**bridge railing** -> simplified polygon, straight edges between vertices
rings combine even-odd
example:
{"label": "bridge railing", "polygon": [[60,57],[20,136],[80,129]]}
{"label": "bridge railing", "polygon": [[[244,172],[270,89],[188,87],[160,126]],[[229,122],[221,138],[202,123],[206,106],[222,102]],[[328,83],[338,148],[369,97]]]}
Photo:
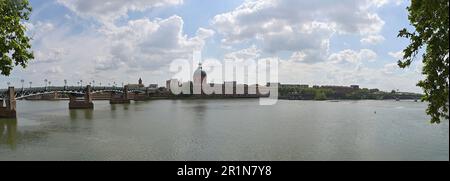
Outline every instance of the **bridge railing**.
{"label": "bridge railing", "polygon": [[[36,87],[20,88],[16,88],[14,89],[17,95],[22,95],[42,93],[63,92],[72,93],[70,92],[77,93],[84,93],[87,86],[48,86],[46,87]],[[105,92],[109,91],[122,92],[124,88],[125,87],[105,86],[92,86],[91,89],[92,92]],[[156,88],[140,87],[132,87],[127,89],[130,92],[153,92],[157,90]],[[9,89],[0,89],[0,97],[4,97]]]}

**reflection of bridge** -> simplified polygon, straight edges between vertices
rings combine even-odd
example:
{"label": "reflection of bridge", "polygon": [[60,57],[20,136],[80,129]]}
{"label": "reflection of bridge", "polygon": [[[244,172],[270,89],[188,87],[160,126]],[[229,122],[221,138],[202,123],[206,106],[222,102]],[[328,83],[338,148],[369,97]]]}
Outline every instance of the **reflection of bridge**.
{"label": "reflection of bridge", "polygon": [[[137,94],[143,94],[147,95],[156,91],[156,89],[147,88],[143,87],[137,87],[129,88],[128,86],[120,87],[102,87],[100,86],[92,87],[89,85],[85,87],[76,86],[52,87],[43,87],[21,88],[18,89],[13,87],[9,87],[8,89],[0,89],[0,117],[16,118],[16,99],[22,99],[33,96],[46,94],[53,93],[61,93],[69,95],[69,109],[93,109],[92,97],[92,93],[107,92],[111,93],[110,102],[112,104],[118,104],[129,103],[128,93],[131,92]],[[83,99],[79,99],[76,97],[84,97]],[[5,106],[3,106],[3,102],[5,102]]]}

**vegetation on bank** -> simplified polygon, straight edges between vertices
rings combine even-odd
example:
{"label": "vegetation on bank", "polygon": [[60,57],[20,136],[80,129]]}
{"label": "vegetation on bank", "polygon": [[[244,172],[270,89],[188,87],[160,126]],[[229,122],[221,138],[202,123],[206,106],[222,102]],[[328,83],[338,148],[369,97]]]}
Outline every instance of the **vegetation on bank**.
{"label": "vegetation on bank", "polygon": [[342,87],[338,86],[334,87],[310,87],[306,88],[302,87],[286,86],[279,86],[279,97],[282,99],[307,100],[331,100],[342,99],[353,100],[370,99],[374,100],[393,99],[420,99],[422,95],[421,94],[400,92],[395,91],[395,90],[388,92],[381,91],[377,89],[358,88]]}

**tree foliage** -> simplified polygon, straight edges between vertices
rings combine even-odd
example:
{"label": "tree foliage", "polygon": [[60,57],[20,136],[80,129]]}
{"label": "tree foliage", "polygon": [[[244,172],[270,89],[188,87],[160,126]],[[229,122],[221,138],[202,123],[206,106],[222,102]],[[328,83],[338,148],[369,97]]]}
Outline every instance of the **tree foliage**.
{"label": "tree foliage", "polygon": [[423,68],[422,73],[426,79],[419,81],[417,85],[423,89],[424,93],[422,100],[428,102],[428,107],[426,111],[431,117],[431,123],[440,123],[441,118],[449,119],[449,44],[449,0],[412,0],[410,5],[407,9],[409,13],[408,19],[415,29],[412,33],[405,28],[399,31],[398,36],[408,38],[411,42],[403,51],[404,54],[403,59],[398,61],[398,65],[402,68],[408,67],[414,60],[418,54],[422,55]]}
{"label": "tree foliage", "polygon": [[26,29],[23,23],[23,21],[29,20],[29,16],[32,10],[31,6],[29,4],[28,0],[0,0],[0,68],[0,73],[3,75],[9,75],[14,67],[19,65],[25,68],[29,60],[34,58],[33,53],[30,49],[31,47],[30,42],[30,38],[25,35]]}

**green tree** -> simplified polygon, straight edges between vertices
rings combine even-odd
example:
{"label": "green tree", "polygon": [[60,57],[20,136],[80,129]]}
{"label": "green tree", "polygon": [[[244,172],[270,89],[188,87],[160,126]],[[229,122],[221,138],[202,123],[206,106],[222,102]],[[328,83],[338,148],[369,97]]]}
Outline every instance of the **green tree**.
{"label": "green tree", "polygon": [[3,75],[10,75],[11,71],[14,67],[19,65],[25,68],[29,60],[34,58],[33,53],[30,49],[31,47],[30,42],[30,38],[25,35],[26,28],[22,22],[28,20],[32,9],[29,4],[28,0],[0,0],[0,68],[0,73]]}
{"label": "green tree", "polygon": [[325,91],[321,90],[316,90],[314,99],[317,100],[326,100],[327,98]]}
{"label": "green tree", "polygon": [[448,120],[449,118],[449,67],[449,0],[412,0],[410,5],[407,9],[409,13],[408,19],[415,29],[412,33],[405,28],[399,31],[398,36],[410,39],[410,44],[403,50],[404,54],[403,59],[398,61],[398,65],[402,68],[408,67],[418,54],[422,55],[423,68],[421,73],[425,75],[425,79],[420,81],[417,85],[423,89],[424,93],[422,100],[428,102],[427,114],[431,116],[431,123],[440,123],[440,119],[444,118]]}

